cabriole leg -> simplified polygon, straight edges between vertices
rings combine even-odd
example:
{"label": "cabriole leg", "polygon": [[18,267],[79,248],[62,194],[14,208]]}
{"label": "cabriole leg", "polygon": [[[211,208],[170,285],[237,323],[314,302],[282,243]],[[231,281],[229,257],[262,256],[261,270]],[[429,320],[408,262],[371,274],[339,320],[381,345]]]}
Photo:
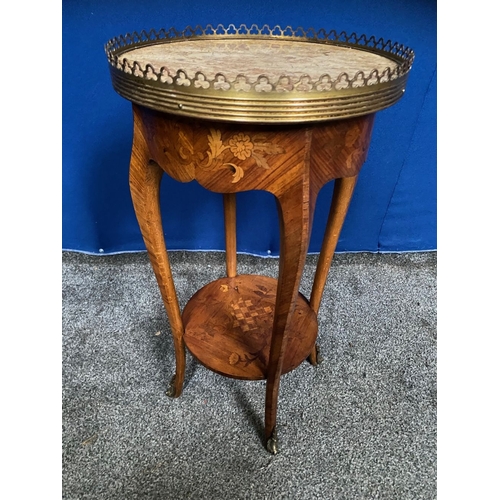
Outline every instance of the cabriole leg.
{"label": "cabriole leg", "polygon": [[277,453],[278,443],[276,424],[279,387],[283,361],[287,340],[286,335],[295,307],[299,286],[309,242],[310,226],[314,204],[314,200],[310,200],[309,186],[300,183],[277,199],[280,227],[280,266],[273,328],[267,377],[265,416],[265,430],[266,448],[273,454]]}
{"label": "cabriole leg", "polygon": [[[341,178],[335,180],[333,195],[324,237],[319,257],[310,299],[310,304],[315,313],[318,313],[326,281],[340,233],[347,213],[357,180],[357,176]],[[318,356],[318,349],[316,345],[309,357],[311,364],[316,365],[322,360]]]}
{"label": "cabriole leg", "polygon": [[149,160],[148,150],[136,115],[134,125],[134,139],[131,158],[129,179],[132,199],[135,212],[140,228],[159,287],[172,331],[176,358],[176,371],[167,394],[172,397],[177,397],[181,395],[183,385],[185,369],[185,348],[183,338],[183,325],[176,292],[164,239],[159,200],[160,183],[163,173],[162,169],[155,163]]}

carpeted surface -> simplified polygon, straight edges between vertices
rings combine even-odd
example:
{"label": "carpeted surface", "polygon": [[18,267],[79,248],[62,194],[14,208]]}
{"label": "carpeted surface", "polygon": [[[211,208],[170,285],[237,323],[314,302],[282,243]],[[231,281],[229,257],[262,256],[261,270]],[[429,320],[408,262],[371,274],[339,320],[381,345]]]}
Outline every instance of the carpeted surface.
{"label": "carpeted surface", "polygon": [[[166,315],[146,253],[98,256],[64,252],[62,260],[63,292],[63,453],[63,499],[393,499],[436,499],[436,253],[402,254],[340,254],[335,256],[319,316],[319,343],[325,362],[316,368],[305,362],[281,380],[278,416],[279,455],[271,456],[262,443],[265,383],[232,380],[208,371],[188,355],[186,380],[182,397],[173,400],[164,395],[174,370],[174,352]],[[197,288],[225,274],[224,254],[172,252],[171,262],[182,308]],[[278,261],[242,255],[239,259],[239,273],[277,275]],[[301,291],[308,297],[318,256],[308,256]]]}

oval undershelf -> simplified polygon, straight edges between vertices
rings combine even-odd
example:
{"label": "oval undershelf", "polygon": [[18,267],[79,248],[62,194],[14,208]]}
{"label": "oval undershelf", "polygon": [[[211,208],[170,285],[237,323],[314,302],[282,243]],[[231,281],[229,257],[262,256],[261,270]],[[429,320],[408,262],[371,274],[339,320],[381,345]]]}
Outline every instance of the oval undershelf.
{"label": "oval undershelf", "polygon": [[[211,370],[228,377],[250,380],[265,379],[268,366],[277,287],[277,280],[266,276],[248,275],[240,275],[233,278],[222,278],[209,283],[194,294],[185,307],[182,316],[185,330],[184,337],[187,348],[200,363]],[[318,328],[316,315],[303,295],[299,293],[294,313],[287,337],[282,373],[289,372],[298,366],[311,352],[315,344]]]}

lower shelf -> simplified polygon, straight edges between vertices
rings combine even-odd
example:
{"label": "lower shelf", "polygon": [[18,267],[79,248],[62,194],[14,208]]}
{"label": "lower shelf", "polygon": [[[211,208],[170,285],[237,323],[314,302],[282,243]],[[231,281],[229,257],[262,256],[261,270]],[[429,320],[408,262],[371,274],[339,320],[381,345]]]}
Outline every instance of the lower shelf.
{"label": "lower shelf", "polygon": [[[252,380],[265,379],[268,365],[277,287],[277,280],[266,276],[248,275],[241,275],[234,278],[222,278],[212,282],[200,289],[189,301],[184,309],[182,316],[185,330],[184,339],[187,347],[192,354],[201,364],[218,373],[233,378]],[[299,295],[287,339],[282,374],[291,371],[307,358],[315,344],[318,328],[316,315],[312,310],[303,295]]]}

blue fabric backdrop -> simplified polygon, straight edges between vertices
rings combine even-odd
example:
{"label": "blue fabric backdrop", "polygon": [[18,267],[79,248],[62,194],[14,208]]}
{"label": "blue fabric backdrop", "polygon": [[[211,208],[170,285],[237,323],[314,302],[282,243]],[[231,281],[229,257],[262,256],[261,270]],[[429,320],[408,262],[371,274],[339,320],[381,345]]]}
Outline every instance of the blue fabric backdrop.
{"label": "blue fabric backdrop", "polygon": [[[355,32],[397,41],[415,50],[416,58],[403,99],[392,107],[377,114],[368,159],[362,170],[338,246],[337,251],[419,251],[436,249],[436,4],[433,0],[352,0],[348,2],[313,2],[302,0],[286,0],[235,2],[217,0],[167,1],[95,0],[79,1],[63,0],[63,249],[94,253],[109,253],[144,250],[144,246],[133,211],[128,184],[128,171],[132,134],[132,116],[130,103],[116,94],[112,88],[103,45],[112,37],[136,30],[215,24],[264,24]],[[168,249],[220,250],[224,248],[221,195],[207,192],[195,183],[180,184],[164,175],[161,200]],[[274,199],[270,194],[259,192],[237,194],[238,209],[238,251],[264,255],[279,253],[278,223]],[[331,182],[320,192],[309,252],[319,252],[333,186]]]}

